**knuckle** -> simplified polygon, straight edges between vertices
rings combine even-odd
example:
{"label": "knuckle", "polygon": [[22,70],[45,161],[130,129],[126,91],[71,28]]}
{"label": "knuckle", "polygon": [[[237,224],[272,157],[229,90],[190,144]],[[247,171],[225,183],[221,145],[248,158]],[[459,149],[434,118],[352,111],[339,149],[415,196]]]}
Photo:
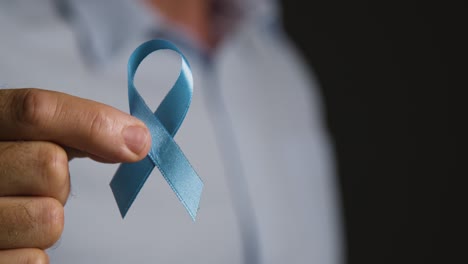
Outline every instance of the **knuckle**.
{"label": "knuckle", "polygon": [[90,124],[89,137],[92,138],[96,138],[99,136],[98,135],[102,134],[102,131],[110,128],[109,120],[103,112],[97,111],[92,115]]}
{"label": "knuckle", "polygon": [[60,238],[64,225],[64,210],[62,204],[53,198],[34,198],[30,199],[22,199],[22,201],[12,202],[6,207],[0,210],[0,246],[6,248],[34,248],[45,249],[50,247]]}
{"label": "knuckle", "polygon": [[42,180],[45,184],[48,191],[51,196],[58,199],[63,203],[68,196],[69,188],[69,178],[68,157],[64,149],[59,146],[52,143],[45,143],[41,145],[38,155],[41,161],[41,166],[42,170],[41,172]]}
{"label": "knuckle", "polygon": [[1,235],[0,240],[3,244],[7,244],[11,247],[23,246],[25,240],[29,240],[29,235],[35,232],[37,224],[37,219],[34,207],[31,200],[27,201],[11,203],[0,211],[0,222],[4,228],[1,228]]}
{"label": "knuckle", "polygon": [[40,215],[42,226],[42,231],[43,233],[42,240],[40,244],[40,248],[46,249],[52,246],[60,237],[62,233],[64,225],[64,209],[61,203],[55,199],[51,198],[44,198],[41,203],[40,210]]}
{"label": "knuckle", "polygon": [[9,174],[8,173],[7,168],[11,167],[13,162],[11,162],[22,158],[23,154],[21,150],[21,144],[18,142],[13,142],[15,141],[12,142],[2,142],[0,145],[0,168],[3,168],[3,170],[0,170],[0,176],[5,177]]}
{"label": "knuckle", "polygon": [[7,207],[0,211],[0,224],[1,222],[0,235],[1,233],[0,241],[3,244],[9,245],[11,247],[17,246],[23,240],[25,235],[31,230],[33,229],[33,225],[34,223],[30,216],[28,208],[21,204],[16,205],[11,205]]}
{"label": "knuckle", "polygon": [[44,123],[48,116],[51,108],[53,105],[50,96],[47,95],[47,93],[38,89],[30,88],[32,89],[25,89],[18,92],[15,103],[18,110],[16,113],[16,117],[19,122],[24,125],[31,126],[40,126]]}
{"label": "knuckle", "polygon": [[27,249],[27,252],[23,252],[23,254],[21,254],[21,258],[18,263],[23,264],[48,264],[49,262],[49,258],[47,254],[42,250],[34,248],[30,249]]}

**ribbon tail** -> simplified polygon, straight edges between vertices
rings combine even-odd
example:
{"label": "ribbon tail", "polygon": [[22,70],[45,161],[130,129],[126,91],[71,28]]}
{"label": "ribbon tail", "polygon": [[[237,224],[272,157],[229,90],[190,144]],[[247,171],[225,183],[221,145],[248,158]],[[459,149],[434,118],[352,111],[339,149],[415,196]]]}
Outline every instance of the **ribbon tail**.
{"label": "ribbon tail", "polygon": [[139,192],[154,168],[155,166],[151,159],[147,156],[142,160],[138,162],[132,163],[122,163],[119,167],[110,183],[111,188],[121,214],[122,218],[124,218]]}
{"label": "ribbon tail", "polygon": [[174,140],[166,133],[167,139],[159,151],[159,155],[154,156],[155,163],[159,170],[190,215],[193,221],[195,221],[199,206],[202,191],[204,184]]}

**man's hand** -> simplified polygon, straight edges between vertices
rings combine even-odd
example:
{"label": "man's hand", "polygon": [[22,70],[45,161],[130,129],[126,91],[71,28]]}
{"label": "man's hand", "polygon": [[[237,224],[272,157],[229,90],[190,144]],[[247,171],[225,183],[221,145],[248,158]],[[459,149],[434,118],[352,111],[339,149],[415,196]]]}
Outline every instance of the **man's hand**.
{"label": "man's hand", "polygon": [[73,157],[89,157],[102,162],[135,162],[145,157],[150,148],[151,138],[148,129],[141,121],[110,106],[60,93],[35,89],[0,90],[0,263],[48,263],[48,257],[43,250],[54,244],[60,237],[64,224],[64,214],[63,207],[69,195],[70,185],[68,162]]}

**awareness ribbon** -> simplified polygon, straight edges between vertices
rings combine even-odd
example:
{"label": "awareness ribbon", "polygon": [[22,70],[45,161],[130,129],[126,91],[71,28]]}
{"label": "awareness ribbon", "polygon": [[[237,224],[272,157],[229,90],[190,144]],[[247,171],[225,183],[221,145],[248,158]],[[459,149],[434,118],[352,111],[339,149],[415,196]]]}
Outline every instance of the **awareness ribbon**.
{"label": "awareness ribbon", "polygon": [[[153,169],[156,166],[195,222],[196,216],[203,187],[203,183],[173,138],[183,121],[190,105],[193,91],[193,79],[191,70],[187,60],[178,48],[170,42],[157,39],[142,43],[130,56],[128,64],[128,90],[130,113],[144,122],[149,129],[152,139],[152,145],[148,154],[143,160],[133,163],[122,163],[119,167],[110,183],[111,188],[123,219]],[[134,76],[139,65],[146,56],[155,51],[163,49],[172,50],[180,55],[182,63],[180,74],[174,85],[165,97],[154,113],[148,107],[134,85]]]}

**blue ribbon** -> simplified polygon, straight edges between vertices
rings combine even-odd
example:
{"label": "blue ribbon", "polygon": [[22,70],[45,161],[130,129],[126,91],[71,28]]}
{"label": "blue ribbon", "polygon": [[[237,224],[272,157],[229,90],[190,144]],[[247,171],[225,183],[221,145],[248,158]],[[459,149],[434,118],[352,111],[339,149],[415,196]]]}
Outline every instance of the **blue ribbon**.
{"label": "blue ribbon", "polygon": [[[130,113],[144,122],[149,129],[152,137],[152,145],[148,155],[141,161],[134,163],[122,163],[111,181],[110,185],[123,219],[153,169],[156,165],[163,176],[171,187],[194,221],[196,216],[203,187],[203,183],[173,138],[183,121],[190,105],[193,91],[193,80],[191,70],[187,60],[178,48],[170,42],[163,40],[151,40],[140,45],[131,55],[128,64],[128,90]],[[163,49],[173,50],[180,55],[182,63],[180,74],[174,85],[154,113],[148,107],[134,85],[134,76],[137,69],[142,60],[151,53]]]}

